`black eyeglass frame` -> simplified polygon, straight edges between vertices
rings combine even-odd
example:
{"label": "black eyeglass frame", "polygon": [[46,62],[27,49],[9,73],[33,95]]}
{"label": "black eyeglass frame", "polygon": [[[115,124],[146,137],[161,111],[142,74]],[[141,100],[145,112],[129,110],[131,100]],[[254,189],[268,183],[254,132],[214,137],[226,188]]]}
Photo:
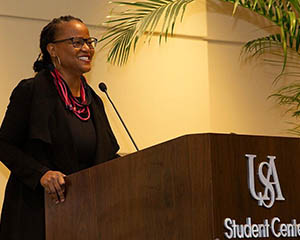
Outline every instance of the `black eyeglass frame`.
{"label": "black eyeglass frame", "polygon": [[[67,41],[71,41],[74,48],[82,48],[84,44],[85,43],[86,43],[88,47],[93,49],[97,46],[98,40],[98,39],[94,37],[86,38],[75,37],[71,37],[71,38],[64,39],[52,41],[51,43],[58,43]],[[76,46],[74,40],[78,40],[81,41],[81,45],[80,46]],[[92,43],[94,43],[94,46],[91,44]],[[90,44],[88,41],[91,41]]]}

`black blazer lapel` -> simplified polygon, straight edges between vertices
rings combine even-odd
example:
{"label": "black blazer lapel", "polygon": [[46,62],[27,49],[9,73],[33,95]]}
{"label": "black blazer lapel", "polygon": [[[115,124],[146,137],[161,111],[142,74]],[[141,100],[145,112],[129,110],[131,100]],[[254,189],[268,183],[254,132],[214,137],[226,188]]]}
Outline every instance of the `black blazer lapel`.
{"label": "black blazer lapel", "polygon": [[33,80],[33,84],[32,93],[33,95],[32,100],[30,121],[31,121],[29,132],[29,138],[35,139],[39,139],[45,142],[50,144],[52,143],[50,129],[49,130],[51,116],[53,115],[57,106],[59,100],[58,95],[49,72],[45,70],[39,72]]}
{"label": "black blazer lapel", "polygon": [[54,170],[59,169],[66,174],[69,174],[79,170],[78,157],[75,150],[72,136],[67,119],[65,110],[54,84],[52,77],[48,70],[43,70],[34,78],[33,87],[32,91],[33,91],[32,105],[30,120],[31,122],[29,132],[29,139],[36,140],[40,140],[48,144],[51,154],[50,158],[51,166]]}

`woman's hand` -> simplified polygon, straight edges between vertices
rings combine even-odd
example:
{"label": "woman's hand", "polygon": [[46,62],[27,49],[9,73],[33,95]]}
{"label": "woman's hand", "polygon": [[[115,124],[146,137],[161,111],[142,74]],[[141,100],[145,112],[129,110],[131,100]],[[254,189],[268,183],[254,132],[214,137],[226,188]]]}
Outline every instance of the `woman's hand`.
{"label": "woman's hand", "polygon": [[41,185],[45,188],[46,192],[50,195],[53,200],[57,204],[60,202],[64,202],[65,198],[64,194],[65,190],[65,182],[64,177],[66,177],[66,175],[58,171],[53,171],[49,170],[41,177],[40,181]]}

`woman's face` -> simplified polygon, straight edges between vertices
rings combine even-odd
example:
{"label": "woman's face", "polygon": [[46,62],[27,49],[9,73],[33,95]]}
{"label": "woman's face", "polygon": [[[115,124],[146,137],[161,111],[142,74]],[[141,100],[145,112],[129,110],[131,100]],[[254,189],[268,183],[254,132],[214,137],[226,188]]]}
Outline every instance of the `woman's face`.
{"label": "woman's face", "polygon": [[[52,44],[48,50],[53,60],[55,61],[57,69],[63,73],[70,73],[75,75],[81,75],[91,70],[91,61],[93,57],[94,53],[94,49],[89,47],[86,43],[80,48],[75,48],[73,45],[71,40],[67,40],[69,41],[65,41]],[[58,29],[55,37],[55,41],[60,40],[76,37],[86,39],[90,37],[89,32],[85,24],[75,20],[68,22],[64,22],[58,25]],[[57,59],[58,56],[59,62]]]}

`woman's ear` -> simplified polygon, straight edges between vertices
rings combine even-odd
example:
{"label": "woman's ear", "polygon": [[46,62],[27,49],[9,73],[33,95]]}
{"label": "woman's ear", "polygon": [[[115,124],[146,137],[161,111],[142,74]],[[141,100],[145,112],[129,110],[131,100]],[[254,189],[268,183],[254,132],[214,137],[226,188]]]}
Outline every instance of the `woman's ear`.
{"label": "woman's ear", "polygon": [[56,58],[56,53],[55,44],[51,43],[50,42],[47,46],[47,50],[50,56],[54,58],[55,56]]}

